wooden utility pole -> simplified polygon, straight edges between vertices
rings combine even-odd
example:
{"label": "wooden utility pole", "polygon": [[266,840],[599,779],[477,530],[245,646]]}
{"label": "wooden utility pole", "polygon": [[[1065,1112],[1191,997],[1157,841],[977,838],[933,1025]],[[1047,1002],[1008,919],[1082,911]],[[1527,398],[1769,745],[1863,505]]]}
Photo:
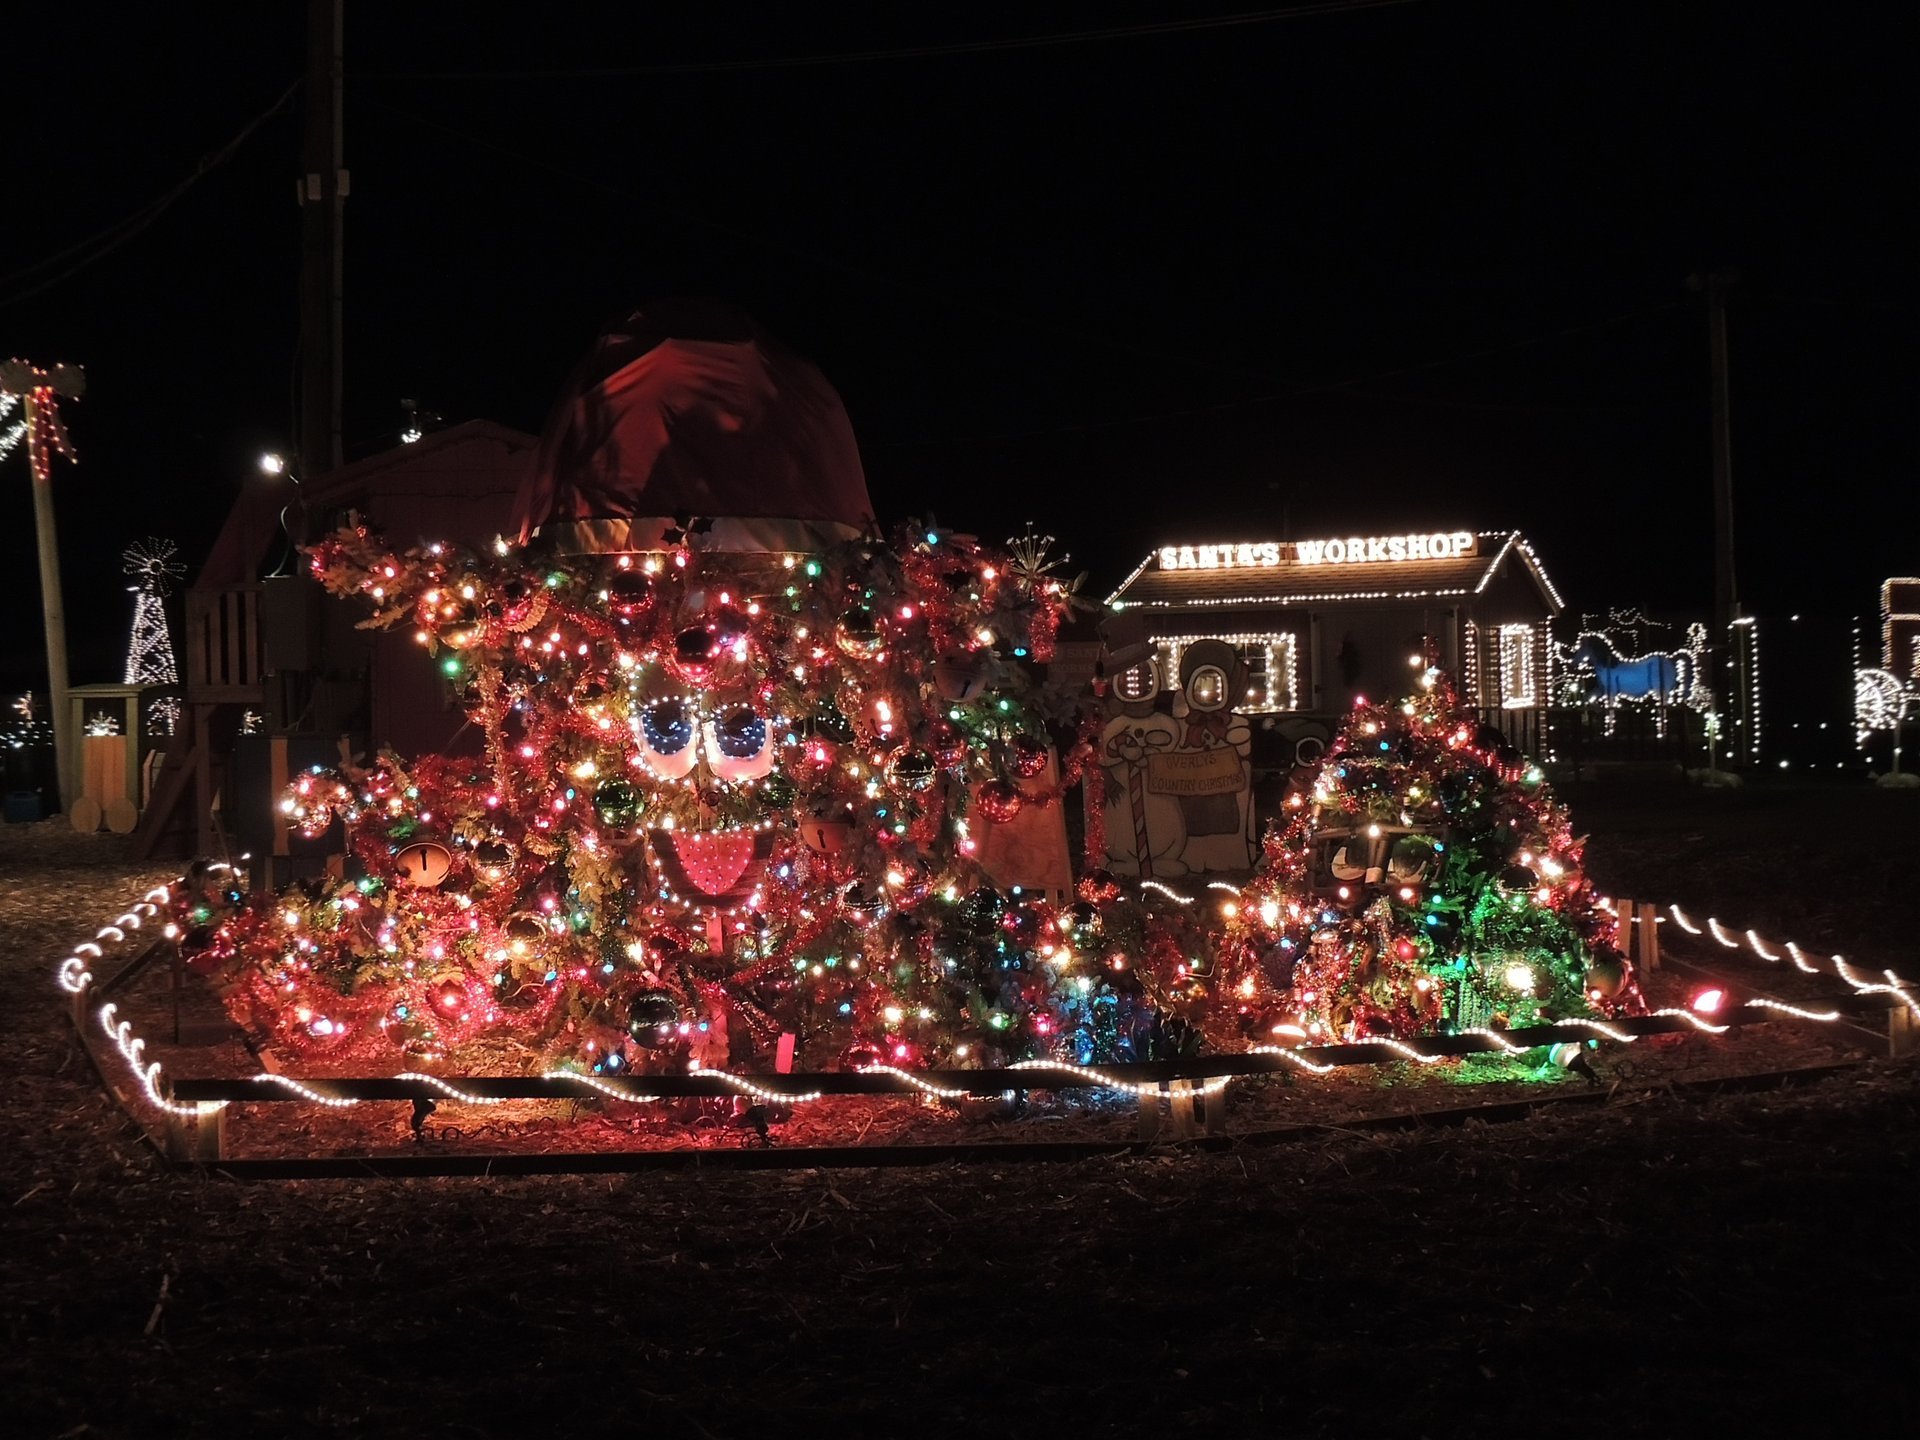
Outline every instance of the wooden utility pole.
{"label": "wooden utility pole", "polygon": [[[1714,601],[1710,672],[1714,714],[1718,717],[1721,735],[1728,734],[1735,708],[1744,694],[1735,676],[1736,657],[1731,627],[1740,617],[1735,562],[1730,423],[1730,389],[1725,296],[1738,277],[1727,271],[1714,270],[1691,278],[1691,287],[1706,294],[1710,358],[1711,424],[1715,542]],[[1717,743],[1709,740],[1709,766],[1717,763]],[[1744,746],[1750,739],[1742,728],[1740,739]]]}
{"label": "wooden utility pole", "polygon": [[342,462],[341,430],[343,266],[343,206],[350,187],[343,152],[343,0],[309,0],[303,167],[300,191],[303,219],[301,306],[301,407],[298,446],[299,478],[309,480],[338,468]]}
{"label": "wooden utility pole", "polygon": [[56,365],[49,372],[17,359],[0,366],[0,388],[19,396],[23,407],[34,504],[56,766],[61,813],[69,813],[77,786],[75,775],[77,751],[70,700],[63,598],[51,484],[52,456],[57,453],[72,461],[75,456],[59,413],[59,399],[80,397],[85,391],[85,373],[76,366]]}
{"label": "wooden utility pole", "polygon": [[1740,616],[1735,567],[1730,427],[1730,396],[1725,293],[1735,278],[1725,272],[1713,271],[1706,277],[1712,381],[1712,417],[1715,533],[1715,590],[1716,622],[1719,634],[1725,636],[1728,626]]}

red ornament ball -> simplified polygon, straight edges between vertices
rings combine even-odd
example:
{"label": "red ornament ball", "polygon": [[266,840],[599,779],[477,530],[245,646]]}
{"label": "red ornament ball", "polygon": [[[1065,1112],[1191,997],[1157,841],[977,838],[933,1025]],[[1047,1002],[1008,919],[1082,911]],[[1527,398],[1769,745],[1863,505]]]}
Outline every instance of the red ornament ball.
{"label": "red ornament ball", "polygon": [[608,575],[605,587],[609,611],[617,618],[628,621],[645,612],[651,606],[654,596],[654,586],[651,577],[638,568],[617,568]]}
{"label": "red ornament ball", "polygon": [[469,1007],[470,999],[466,986],[456,979],[446,979],[433,986],[431,1002],[436,1012],[450,1019],[464,1019]]}
{"label": "red ornament ball", "polygon": [[679,678],[692,685],[703,686],[712,680],[720,655],[720,644],[717,635],[704,625],[681,630],[674,638],[670,667]]}
{"label": "red ornament ball", "polygon": [[991,823],[1002,824],[1009,822],[1019,814],[1024,804],[1022,797],[1009,782],[996,779],[982,784],[976,794],[975,805],[980,814]]}
{"label": "red ornament ball", "polygon": [[968,743],[965,733],[950,720],[936,719],[926,728],[926,744],[942,769],[954,769],[964,764],[968,753]]}
{"label": "red ornament ball", "polygon": [[843,1071],[857,1072],[874,1068],[887,1063],[886,1054],[880,1047],[870,1042],[857,1041],[848,1046],[841,1054],[838,1061],[838,1068]]}
{"label": "red ornament ball", "polygon": [[1011,764],[1016,774],[1024,779],[1035,779],[1046,770],[1049,758],[1050,747],[1044,739],[1027,733],[1015,737],[1011,746]]}

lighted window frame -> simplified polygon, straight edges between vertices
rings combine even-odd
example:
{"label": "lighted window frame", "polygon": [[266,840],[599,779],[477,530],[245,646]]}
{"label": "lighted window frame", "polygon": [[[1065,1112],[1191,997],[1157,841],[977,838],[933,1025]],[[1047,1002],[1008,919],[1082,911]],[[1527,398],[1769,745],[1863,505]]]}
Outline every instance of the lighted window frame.
{"label": "lighted window frame", "polygon": [[1233,646],[1248,670],[1248,686],[1245,696],[1236,700],[1232,708],[1243,713],[1279,713],[1299,709],[1297,652],[1297,636],[1289,632],[1164,636],[1156,639],[1162,659],[1162,673],[1168,686],[1176,686],[1182,652],[1189,645],[1202,639],[1219,640]]}
{"label": "lighted window frame", "polygon": [[1528,709],[1538,706],[1536,646],[1536,628],[1533,624],[1516,623],[1499,626],[1499,671],[1502,709]]}

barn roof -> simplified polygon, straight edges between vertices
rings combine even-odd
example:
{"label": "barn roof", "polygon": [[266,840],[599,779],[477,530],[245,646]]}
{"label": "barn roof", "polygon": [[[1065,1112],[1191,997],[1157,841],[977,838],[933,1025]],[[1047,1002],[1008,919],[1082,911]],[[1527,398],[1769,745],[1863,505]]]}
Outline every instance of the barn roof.
{"label": "barn roof", "polygon": [[523,540],[535,530],[664,517],[776,519],[860,530],[871,522],[873,510],[851,424],[839,396],[817,368],[771,339],[750,322],[714,307],[676,302],[647,307],[605,332],[564,390],[541,439],[539,453],[516,502],[514,520]]}
{"label": "barn roof", "polygon": [[[1266,562],[1171,568],[1162,565],[1164,549],[1151,552],[1107,600],[1114,608],[1200,610],[1237,606],[1269,607],[1326,602],[1464,597],[1483,592],[1507,564],[1516,563],[1528,573],[1555,615],[1564,603],[1522,534],[1516,530],[1478,533],[1474,553],[1438,559],[1381,560],[1352,563],[1311,563],[1297,558],[1300,547],[1289,545],[1266,546],[1279,558]],[[1208,550],[1261,550],[1261,545],[1187,547]]]}

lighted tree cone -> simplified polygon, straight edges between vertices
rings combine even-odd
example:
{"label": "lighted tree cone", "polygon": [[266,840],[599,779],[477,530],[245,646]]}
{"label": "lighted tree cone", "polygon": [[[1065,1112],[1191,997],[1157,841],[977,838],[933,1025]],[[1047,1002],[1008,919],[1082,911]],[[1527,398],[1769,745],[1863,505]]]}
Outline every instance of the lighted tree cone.
{"label": "lighted tree cone", "polygon": [[1356,708],[1326,754],[1309,797],[1292,796],[1286,828],[1269,834],[1260,867],[1238,897],[1225,903],[1218,973],[1210,977],[1211,1023],[1249,1040],[1348,1040],[1538,1022],[1566,1016],[1636,1012],[1645,1007],[1631,966],[1617,946],[1615,917],[1595,894],[1583,868],[1583,846],[1538,769],[1462,705],[1446,674],[1418,666],[1413,693],[1399,701]]}
{"label": "lighted tree cone", "polygon": [[[1031,775],[1034,738],[1071,717],[1044,711],[1013,656],[1034,650],[1067,598],[1044,564],[924,527],[789,553],[713,548],[694,525],[654,549],[567,553],[536,547],[479,555],[438,544],[398,554],[363,529],[341,530],[312,549],[313,570],[330,590],[368,603],[374,626],[407,626],[466,703],[487,744],[481,759],[380,760],[363,770],[299,776],[286,800],[289,817],[311,831],[344,825],[353,876],[227,916],[210,943],[252,1020],[308,1059],[463,1058],[519,1047],[531,1067],[559,1065],[609,1072],[702,1064],[768,1065],[786,1036],[797,1037],[797,1065],[830,1065],[857,1043],[903,1065],[967,1065],[1040,1056],[1125,1060],[1151,1027],[1149,995],[1102,952],[1082,954],[1065,939],[1059,906],[1024,896],[1009,901],[980,862],[979,790],[1014,775],[1020,804],[1060,811],[1053,769]],[[1016,925],[978,924],[981,892],[1001,896]],[[1077,741],[1061,784],[1091,751]]]}

